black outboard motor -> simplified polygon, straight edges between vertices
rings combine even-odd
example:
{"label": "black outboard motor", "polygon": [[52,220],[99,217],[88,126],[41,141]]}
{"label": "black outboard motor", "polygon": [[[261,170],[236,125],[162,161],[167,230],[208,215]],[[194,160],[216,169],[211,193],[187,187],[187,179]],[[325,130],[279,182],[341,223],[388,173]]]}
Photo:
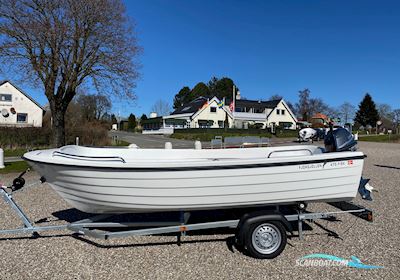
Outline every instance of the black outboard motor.
{"label": "black outboard motor", "polygon": [[356,147],[357,141],[355,141],[353,135],[347,130],[343,128],[338,128],[335,130],[333,130],[332,126],[331,126],[329,131],[325,137],[324,141],[325,147],[325,151],[328,152],[355,151]]}

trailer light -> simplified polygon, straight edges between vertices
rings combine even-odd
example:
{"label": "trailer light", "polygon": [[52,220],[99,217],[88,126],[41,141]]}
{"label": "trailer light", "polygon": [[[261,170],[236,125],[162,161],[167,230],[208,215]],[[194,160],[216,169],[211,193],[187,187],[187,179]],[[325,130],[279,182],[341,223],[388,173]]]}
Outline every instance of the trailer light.
{"label": "trailer light", "polygon": [[179,228],[180,232],[184,232],[187,231],[187,227],[185,226],[180,226]]}

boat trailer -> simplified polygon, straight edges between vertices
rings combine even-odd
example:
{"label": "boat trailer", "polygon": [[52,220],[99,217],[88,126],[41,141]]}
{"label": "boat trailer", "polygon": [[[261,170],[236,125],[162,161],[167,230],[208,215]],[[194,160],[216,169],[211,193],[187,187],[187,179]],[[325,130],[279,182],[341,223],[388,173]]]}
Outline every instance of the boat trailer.
{"label": "boat trailer", "polygon": [[[286,232],[290,232],[294,237],[292,223],[297,224],[298,237],[303,240],[303,222],[308,221],[313,222],[319,219],[335,219],[336,215],[351,214],[368,221],[372,222],[373,218],[372,211],[364,207],[348,202],[334,202],[329,204],[336,207],[339,211],[323,212],[310,212],[306,211],[307,204],[298,202],[293,213],[284,213],[282,206],[254,207],[250,208],[240,216],[233,219],[226,219],[209,222],[189,223],[191,212],[179,212],[179,221],[167,221],[121,222],[109,222],[103,221],[118,216],[114,214],[102,214],[74,222],[60,225],[39,226],[32,222],[13,198],[14,193],[23,190],[25,182],[23,178],[24,172],[14,180],[12,187],[0,186],[0,195],[3,199],[19,217],[23,224],[20,228],[0,230],[0,235],[30,234],[34,237],[40,237],[39,233],[47,231],[69,230],[76,234],[106,240],[111,238],[177,233],[177,244],[181,245],[181,237],[187,232],[197,230],[224,228],[236,229],[235,240],[237,247],[244,250],[244,252],[253,257],[266,259],[277,257],[283,250],[287,241]],[[117,229],[117,231],[110,231],[110,229]],[[36,185],[40,182],[31,185]]]}

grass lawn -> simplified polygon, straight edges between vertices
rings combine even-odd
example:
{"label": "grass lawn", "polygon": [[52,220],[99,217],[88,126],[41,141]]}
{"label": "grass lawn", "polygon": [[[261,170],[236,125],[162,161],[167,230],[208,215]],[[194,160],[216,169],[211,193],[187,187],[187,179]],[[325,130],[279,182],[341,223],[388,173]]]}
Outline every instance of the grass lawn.
{"label": "grass lawn", "polygon": [[12,173],[16,172],[16,173],[24,171],[28,168],[30,168],[30,166],[24,161],[19,161],[17,162],[5,163],[5,168],[1,169],[0,170],[0,174]]}
{"label": "grass lawn", "polygon": [[363,136],[358,138],[358,141],[363,141],[380,142],[385,142],[400,143],[400,135],[398,134],[391,135],[387,134],[388,135],[375,135]]}
{"label": "grass lawn", "polygon": [[6,157],[10,157],[21,156],[28,151],[26,150],[28,149],[19,148],[18,149],[14,149],[8,150],[9,149],[4,150],[4,156]]}
{"label": "grass lawn", "polygon": [[112,146],[129,146],[130,144],[131,143],[122,140],[119,140],[115,141],[117,142],[113,141]]}

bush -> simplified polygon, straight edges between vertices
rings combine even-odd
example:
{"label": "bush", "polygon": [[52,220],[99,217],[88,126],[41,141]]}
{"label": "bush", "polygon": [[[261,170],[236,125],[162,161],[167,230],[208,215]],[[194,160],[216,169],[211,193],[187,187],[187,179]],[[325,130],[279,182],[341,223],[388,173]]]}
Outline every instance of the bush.
{"label": "bush", "polygon": [[299,135],[299,130],[295,130],[281,129],[277,129],[276,132],[275,136],[281,138],[289,138],[296,137],[296,139]]}
{"label": "bush", "polygon": [[66,144],[76,144],[76,137],[79,137],[79,145],[92,146],[107,146],[111,145],[111,140],[109,136],[108,137],[109,124],[105,122],[97,121],[88,121],[76,126],[66,128]]}

